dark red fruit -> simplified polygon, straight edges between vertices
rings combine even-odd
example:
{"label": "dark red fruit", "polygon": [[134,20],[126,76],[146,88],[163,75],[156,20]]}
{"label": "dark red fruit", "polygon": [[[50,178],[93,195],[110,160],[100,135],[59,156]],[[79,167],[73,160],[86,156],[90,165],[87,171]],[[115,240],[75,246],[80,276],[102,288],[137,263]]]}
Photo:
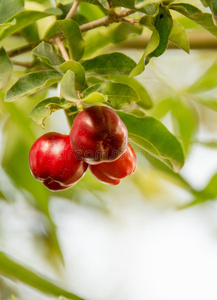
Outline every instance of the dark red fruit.
{"label": "dark red fruit", "polygon": [[64,135],[54,132],[50,132],[38,138],[32,146],[29,155],[29,163],[31,171],[33,175],[36,179],[40,181],[49,189],[53,191],[63,190],[69,188],[75,184],[84,174],[88,166],[86,163],[77,158],[75,154],[71,148],[69,135]]}
{"label": "dark red fruit", "polygon": [[91,165],[90,168],[91,173],[100,181],[104,183],[115,185],[119,184],[122,178],[123,178],[134,173],[136,166],[137,160],[136,155],[131,145],[129,143],[126,151],[125,151],[123,155],[116,160],[112,162],[108,163],[103,163],[96,165]]}
{"label": "dark red fruit", "polygon": [[127,128],[115,111],[107,107],[101,106],[92,106],[79,113],[76,117],[73,124],[70,135],[72,149],[76,154],[79,158],[90,164],[96,164],[104,162],[110,162],[115,160],[123,154],[127,148],[128,134]]}

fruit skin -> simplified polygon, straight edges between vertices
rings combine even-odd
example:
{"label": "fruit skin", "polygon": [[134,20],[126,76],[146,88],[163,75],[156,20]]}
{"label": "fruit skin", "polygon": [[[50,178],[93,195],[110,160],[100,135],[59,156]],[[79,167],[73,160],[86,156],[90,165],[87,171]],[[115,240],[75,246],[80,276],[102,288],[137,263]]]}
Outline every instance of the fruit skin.
{"label": "fruit skin", "polygon": [[79,158],[83,160],[89,164],[96,164],[104,162],[110,162],[115,160],[123,154],[127,147],[128,137],[128,133],[127,129],[125,125],[115,111],[107,107],[103,106],[91,106],[78,114],[75,118],[70,134],[71,144],[73,150]]}
{"label": "fruit skin", "polygon": [[29,155],[29,163],[32,174],[36,179],[40,181],[49,189],[53,191],[57,191],[66,189],[72,186],[83,176],[87,169],[88,165],[84,162],[78,159],[75,155],[71,148],[69,135],[63,135],[55,132],[51,132],[42,136],[34,142],[31,148]]}
{"label": "fruit skin", "polygon": [[135,152],[130,144],[128,143],[127,149],[121,157],[114,161],[109,163],[103,163],[96,165],[90,165],[89,167],[92,174],[100,181],[107,184],[116,185],[120,183],[121,179],[122,179],[127,176],[133,174],[136,169],[137,160]]}

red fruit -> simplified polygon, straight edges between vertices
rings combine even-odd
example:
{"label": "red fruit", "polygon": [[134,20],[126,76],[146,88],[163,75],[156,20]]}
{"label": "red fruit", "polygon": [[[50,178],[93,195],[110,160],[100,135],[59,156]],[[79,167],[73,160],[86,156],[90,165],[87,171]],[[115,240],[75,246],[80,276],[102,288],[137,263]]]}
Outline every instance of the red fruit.
{"label": "red fruit", "polygon": [[76,154],[79,158],[90,164],[96,164],[104,162],[110,162],[115,160],[123,154],[127,148],[128,134],[127,128],[118,115],[111,109],[107,107],[101,106],[92,106],[79,113],[76,117],[73,124],[70,135],[72,149]]}
{"label": "red fruit", "polygon": [[136,168],[136,164],[137,160],[136,155],[131,145],[129,143],[126,151],[125,151],[123,155],[116,160],[112,162],[108,163],[103,163],[96,165],[91,165],[90,168],[91,173],[100,181],[104,183],[115,185],[120,183],[121,179],[129,175],[133,174]]}
{"label": "red fruit", "polygon": [[88,166],[86,163],[77,158],[75,154],[71,148],[69,135],[63,135],[55,132],[51,132],[42,136],[34,142],[31,148],[29,155],[29,163],[31,171],[33,175],[36,179],[40,181],[49,189],[53,191],[63,190],[69,188],[75,184],[84,174]]}

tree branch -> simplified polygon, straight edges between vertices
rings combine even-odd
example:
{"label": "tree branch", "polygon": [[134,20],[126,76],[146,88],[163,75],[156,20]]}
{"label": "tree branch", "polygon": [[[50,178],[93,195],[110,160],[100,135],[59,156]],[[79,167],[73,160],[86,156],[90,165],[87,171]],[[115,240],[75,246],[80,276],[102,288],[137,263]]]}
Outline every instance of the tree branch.
{"label": "tree branch", "polygon": [[60,38],[56,38],[55,40],[56,44],[58,47],[61,53],[63,58],[67,61],[70,60],[68,53],[64,45],[63,44],[63,43]]}
{"label": "tree branch", "polygon": [[[85,32],[98,27],[104,26],[108,26],[113,23],[122,21],[122,19],[129,15],[134,13],[135,11],[131,9],[126,9],[120,12],[114,12],[110,15],[94,21],[81,25],[80,28],[81,32]],[[63,37],[61,33],[60,35],[56,36],[53,37],[47,40],[42,40],[14,49],[7,52],[8,56],[11,57],[17,56],[30,51],[43,41],[44,41],[51,44],[55,44],[55,39],[59,37],[61,40]],[[80,2],[76,1],[70,10],[70,16],[69,14],[65,17],[68,18],[72,16],[72,15],[76,10]]]}
{"label": "tree branch", "polygon": [[77,8],[80,4],[80,2],[79,1],[75,1],[72,6],[67,15],[65,18],[66,19],[71,19],[75,12],[76,12]]}

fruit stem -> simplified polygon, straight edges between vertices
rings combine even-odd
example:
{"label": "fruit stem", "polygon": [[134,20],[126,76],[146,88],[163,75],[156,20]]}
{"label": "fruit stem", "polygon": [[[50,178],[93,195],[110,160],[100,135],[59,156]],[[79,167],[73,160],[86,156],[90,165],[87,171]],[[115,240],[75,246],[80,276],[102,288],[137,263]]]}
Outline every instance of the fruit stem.
{"label": "fruit stem", "polygon": [[71,107],[73,108],[65,109],[64,112],[66,116],[67,120],[67,124],[68,123],[70,130],[74,121],[75,115],[76,117],[75,111],[75,107]]}

